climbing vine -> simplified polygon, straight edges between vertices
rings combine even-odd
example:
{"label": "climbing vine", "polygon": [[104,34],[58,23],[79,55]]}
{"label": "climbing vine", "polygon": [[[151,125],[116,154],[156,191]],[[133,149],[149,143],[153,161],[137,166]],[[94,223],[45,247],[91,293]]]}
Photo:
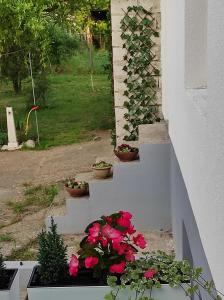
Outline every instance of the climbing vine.
{"label": "climbing vine", "polygon": [[126,88],[123,95],[129,99],[125,101],[123,106],[127,109],[127,113],[125,113],[124,117],[126,121],[124,128],[128,133],[124,138],[126,141],[137,140],[138,136],[138,126],[141,124],[151,124],[160,121],[159,114],[159,106],[157,103],[158,81],[160,73],[156,63],[158,60],[154,50],[156,45],[154,41],[156,37],[159,37],[159,33],[156,29],[156,22],[152,12],[148,11],[141,6],[129,6],[124,17],[121,21],[121,28],[122,32],[121,37],[123,41],[123,46],[126,50],[126,53],[124,57],[125,65],[123,68],[127,75],[124,81]]}

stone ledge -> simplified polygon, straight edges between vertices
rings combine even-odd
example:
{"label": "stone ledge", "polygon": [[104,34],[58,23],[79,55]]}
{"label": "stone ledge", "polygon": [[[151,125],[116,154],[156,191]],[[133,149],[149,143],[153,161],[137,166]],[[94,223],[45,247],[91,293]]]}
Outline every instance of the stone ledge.
{"label": "stone ledge", "polygon": [[161,122],[159,123],[144,125],[140,125],[139,128],[139,143],[144,144],[163,144],[170,143],[170,138],[169,138],[167,125],[165,122]]}

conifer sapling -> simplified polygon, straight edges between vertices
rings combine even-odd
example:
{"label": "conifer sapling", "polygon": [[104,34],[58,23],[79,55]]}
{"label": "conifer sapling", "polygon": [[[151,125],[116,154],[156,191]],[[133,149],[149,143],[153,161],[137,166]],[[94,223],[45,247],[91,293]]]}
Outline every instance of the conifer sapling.
{"label": "conifer sapling", "polygon": [[57,226],[52,217],[51,221],[51,225],[49,231],[43,230],[39,235],[39,250],[38,259],[39,265],[38,272],[40,276],[40,280],[42,284],[46,285],[57,284],[61,284],[65,282],[68,277],[67,251],[67,246],[64,245],[64,241],[57,232]]}

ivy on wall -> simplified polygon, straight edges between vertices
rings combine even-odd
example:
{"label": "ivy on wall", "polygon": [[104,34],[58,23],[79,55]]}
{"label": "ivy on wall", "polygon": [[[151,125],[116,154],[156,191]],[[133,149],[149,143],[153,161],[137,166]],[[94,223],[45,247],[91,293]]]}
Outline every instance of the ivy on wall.
{"label": "ivy on wall", "polygon": [[123,68],[127,75],[126,79],[124,81],[126,88],[124,94],[128,99],[123,105],[127,110],[124,116],[126,123],[123,128],[129,133],[124,138],[125,141],[138,140],[138,126],[141,124],[151,124],[160,121],[159,114],[159,106],[157,103],[158,81],[160,72],[156,65],[158,58],[154,52],[155,46],[155,38],[159,37],[159,33],[156,29],[156,22],[152,13],[141,6],[129,6],[124,17],[121,21],[121,28],[122,32],[121,37],[123,41],[123,48],[126,48],[127,53],[124,57],[125,65]]}

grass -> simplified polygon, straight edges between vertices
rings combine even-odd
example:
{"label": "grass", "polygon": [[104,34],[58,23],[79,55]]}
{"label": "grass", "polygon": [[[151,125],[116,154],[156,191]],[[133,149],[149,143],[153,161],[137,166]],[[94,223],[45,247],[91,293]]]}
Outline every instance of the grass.
{"label": "grass", "polygon": [[0,242],[9,242],[14,241],[13,237],[9,234],[7,233],[3,234],[0,234]]}
{"label": "grass", "polygon": [[6,257],[7,260],[12,260],[10,261],[19,260],[30,261],[38,259],[37,258],[37,249],[36,251],[38,244],[38,238],[31,240],[27,244],[20,248],[14,248],[11,253],[11,254]]}
{"label": "grass", "polygon": [[[38,110],[38,117],[40,132],[40,149],[45,149],[54,146],[69,144],[89,140],[94,136],[94,131],[112,129],[114,120],[113,111],[113,104],[111,92],[111,84],[105,68],[109,61],[108,53],[104,51],[95,52],[94,59],[94,73],[93,77],[94,83],[94,92],[92,89],[89,71],[88,52],[84,50],[73,57],[63,67],[63,73],[58,74],[54,73],[49,76],[50,86],[50,91],[47,98],[48,104],[48,108]],[[27,96],[27,88],[30,87],[30,81],[26,80],[23,85],[24,89],[21,95],[15,95],[12,90],[11,83],[1,85],[0,92],[0,113],[3,114],[6,106],[13,106],[16,123],[24,123],[27,113],[25,109]],[[31,115],[30,137],[35,136],[35,130],[34,115]]]}
{"label": "grass", "polygon": [[53,185],[46,186],[42,185],[33,186],[28,184],[25,188],[24,194],[24,198],[22,201],[18,202],[14,202],[12,201],[8,202],[9,207],[11,208],[16,215],[21,215],[26,212],[32,207],[32,211],[41,209],[50,206],[58,192],[58,190],[57,186]]}

